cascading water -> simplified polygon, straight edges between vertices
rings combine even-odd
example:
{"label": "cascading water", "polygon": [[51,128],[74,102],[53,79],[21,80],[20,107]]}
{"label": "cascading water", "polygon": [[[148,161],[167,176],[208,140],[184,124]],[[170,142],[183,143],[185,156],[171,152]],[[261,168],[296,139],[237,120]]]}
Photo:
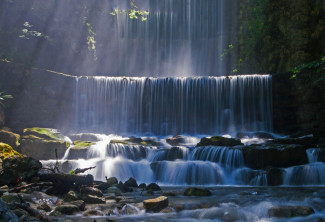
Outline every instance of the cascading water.
{"label": "cascading water", "polygon": [[98,132],[107,134],[111,133],[128,135],[133,134],[143,135],[148,134],[158,135],[185,134],[205,134],[209,135],[226,133],[231,134],[241,131],[272,131],[272,112],[271,75],[247,75],[245,76],[211,77],[201,77],[153,78],[103,77],[82,77],[76,79],[76,119],[75,124],[76,130]]}

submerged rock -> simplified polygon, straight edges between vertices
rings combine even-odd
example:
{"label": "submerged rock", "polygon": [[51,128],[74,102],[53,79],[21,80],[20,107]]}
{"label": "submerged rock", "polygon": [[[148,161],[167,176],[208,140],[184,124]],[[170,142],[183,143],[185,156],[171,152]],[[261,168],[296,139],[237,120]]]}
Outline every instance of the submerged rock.
{"label": "submerged rock", "polygon": [[268,215],[271,217],[281,217],[285,218],[298,217],[307,216],[315,213],[315,210],[314,212],[313,208],[306,206],[274,206],[268,210]]}
{"label": "submerged rock", "polygon": [[184,144],[186,141],[185,137],[181,135],[176,135],[178,136],[174,136],[172,137],[166,138],[166,142],[171,145],[174,146],[178,146]]}
{"label": "submerged rock", "polygon": [[248,167],[255,169],[259,169],[269,167],[281,168],[304,164],[308,163],[308,158],[306,153],[306,149],[301,145],[294,145],[288,144],[290,145],[274,144],[263,144],[261,145],[255,145],[245,146],[242,150],[244,155],[245,165]]}
{"label": "submerged rock", "polygon": [[145,200],[144,199],[143,204],[147,212],[158,212],[167,207],[168,207],[168,198],[164,196],[162,196],[152,199]]}
{"label": "submerged rock", "polygon": [[191,187],[189,188],[188,188],[184,191],[184,195],[187,196],[210,196],[212,195],[211,191],[207,189],[204,189]]}
{"label": "submerged rock", "polygon": [[226,138],[221,136],[214,136],[210,138],[202,138],[200,142],[196,145],[196,147],[203,146],[232,146],[243,145],[239,139],[230,138]]}

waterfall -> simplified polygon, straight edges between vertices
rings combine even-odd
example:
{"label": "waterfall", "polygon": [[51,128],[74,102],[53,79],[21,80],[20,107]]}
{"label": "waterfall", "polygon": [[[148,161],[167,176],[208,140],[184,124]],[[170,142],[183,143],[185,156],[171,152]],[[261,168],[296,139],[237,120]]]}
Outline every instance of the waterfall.
{"label": "waterfall", "polygon": [[[224,75],[230,71],[226,69],[227,59],[223,55],[226,45],[234,43],[229,28],[232,14],[226,11],[230,8],[231,2],[224,0],[206,0],[202,1],[194,0],[141,0],[136,3],[141,10],[145,10],[149,9],[150,13],[147,20],[144,22],[139,19],[130,19],[128,15],[122,14],[117,15],[114,26],[110,28],[110,39],[105,56],[110,58],[105,65],[109,67],[109,71],[117,75],[126,75],[130,76],[136,74],[155,76],[159,75],[170,76],[206,75]],[[114,3],[118,8],[122,9],[126,8],[125,2],[119,0],[115,0]]]}
{"label": "waterfall", "polygon": [[220,134],[224,133],[233,134],[239,131],[272,131],[272,91],[270,75],[243,75],[241,76],[215,77],[177,77],[173,78],[133,77],[81,77],[76,79],[76,110],[75,129],[79,131],[121,134],[129,135],[134,134],[143,135],[147,134],[154,135],[188,134],[192,135],[199,134]]}

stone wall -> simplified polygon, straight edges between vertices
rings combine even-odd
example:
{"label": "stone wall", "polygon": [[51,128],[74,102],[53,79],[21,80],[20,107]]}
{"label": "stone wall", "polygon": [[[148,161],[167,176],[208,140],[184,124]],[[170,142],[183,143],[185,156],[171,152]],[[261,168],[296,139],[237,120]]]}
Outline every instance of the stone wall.
{"label": "stone wall", "polygon": [[290,73],[273,74],[273,111],[274,131],[282,133],[293,133],[310,129],[315,129],[318,131],[323,132],[325,125],[325,79],[319,80],[325,76],[324,72],[318,72],[315,70],[310,69],[310,70],[303,71],[297,74],[296,78],[289,79],[294,74]]}
{"label": "stone wall", "polygon": [[0,62],[0,90],[12,95],[14,98],[10,101],[9,108],[5,109],[6,119],[6,125],[15,130],[19,131],[25,128],[37,126],[41,127],[60,128],[71,128],[72,121],[74,113],[73,102],[75,87],[75,77],[39,69],[30,68],[11,63],[4,62]]}

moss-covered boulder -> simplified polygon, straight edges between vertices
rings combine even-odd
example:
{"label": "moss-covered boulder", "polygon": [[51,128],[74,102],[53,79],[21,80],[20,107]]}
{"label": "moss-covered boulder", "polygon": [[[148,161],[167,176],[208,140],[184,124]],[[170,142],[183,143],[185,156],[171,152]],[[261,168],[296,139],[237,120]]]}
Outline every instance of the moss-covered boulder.
{"label": "moss-covered boulder", "polygon": [[7,129],[1,129],[0,132],[0,142],[8,144],[15,149],[19,146],[20,136],[19,134],[14,133]]}
{"label": "moss-covered boulder", "polygon": [[143,201],[143,204],[147,212],[158,212],[167,207],[168,207],[168,198],[164,196],[162,196],[152,199],[148,199]]}
{"label": "moss-covered boulder", "polygon": [[111,140],[110,143],[118,143],[128,145],[134,145],[151,146],[161,146],[162,144],[153,140],[149,139],[145,139],[133,137],[128,138],[130,139],[120,140]]}
{"label": "moss-covered boulder", "polygon": [[0,158],[3,159],[13,156],[17,156],[22,157],[22,155],[16,151],[9,145],[5,143],[0,142]]}
{"label": "moss-covered boulder", "polygon": [[54,129],[43,128],[39,128],[35,127],[36,128],[29,128],[25,129],[21,141],[21,146],[20,151],[21,153],[32,157],[36,159],[41,160],[56,159],[56,153],[58,158],[62,158],[64,155],[67,149],[70,145],[58,131]]}
{"label": "moss-covered boulder", "polygon": [[184,195],[187,196],[211,196],[212,194],[210,190],[206,189],[191,187],[187,188],[184,192]]}
{"label": "moss-covered boulder", "polygon": [[303,145],[288,144],[290,145],[284,144],[263,144],[261,145],[254,145],[246,146],[242,149],[244,157],[245,165],[248,167],[255,169],[260,169],[269,167],[282,168],[298,165],[304,164],[308,164],[308,158],[306,153],[306,149]]}
{"label": "moss-covered boulder", "polygon": [[91,146],[95,144],[95,143],[88,141],[80,141],[78,140],[73,142],[73,145],[70,150],[68,155],[68,159],[76,159],[85,158],[87,157],[87,153]]}
{"label": "moss-covered boulder", "polygon": [[301,217],[310,215],[315,213],[315,212],[312,207],[306,206],[274,206],[268,210],[268,215],[271,217],[289,218],[294,217]]}
{"label": "moss-covered boulder", "polygon": [[214,136],[210,138],[202,138],[200,142],[196,145],[196,147],[203,146],[232,146],[243,145],[239,139],[230,138],[226,138],[221,136]]}

